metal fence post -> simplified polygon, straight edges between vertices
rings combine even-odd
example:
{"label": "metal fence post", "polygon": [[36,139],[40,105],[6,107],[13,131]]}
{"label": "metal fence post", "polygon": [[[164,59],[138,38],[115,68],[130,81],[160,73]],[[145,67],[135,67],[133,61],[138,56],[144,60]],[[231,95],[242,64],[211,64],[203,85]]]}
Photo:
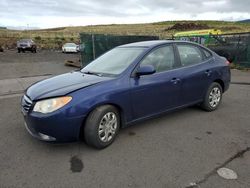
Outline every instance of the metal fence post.
{"label": "metal fence post", "polygon": [[97,58],[96,57],[95,50],[95,43],[94,39],[95,41],[95,37],[96,36],[92,35],[92,45],[93,55],[93,59]]}

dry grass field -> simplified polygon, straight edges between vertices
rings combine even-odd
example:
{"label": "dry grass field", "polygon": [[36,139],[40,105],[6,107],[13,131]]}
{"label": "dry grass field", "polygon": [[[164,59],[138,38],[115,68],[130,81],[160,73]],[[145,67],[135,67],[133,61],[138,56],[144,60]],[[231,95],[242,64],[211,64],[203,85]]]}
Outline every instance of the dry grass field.
{"label": "dry grass field", "polygon": [[[13,30],[0,30],[0,45],[6,48],[14,48],[17,40],[21,38],[31,38],[36,41],[36,42],[40,48],[47,48],[51,49],[55,48],[60,48],[63,43],[72,41],[78,43],[79,41],[79,33],[83,32],[86,33],[102,34],[125,35],[153,35],[158,36],[162,39],[170,38],[174,33],[182,31],[187,29],[187,28],[171,29],[176,24],[191,24],[200,25],[204,26],[208,28],[220,29],[224,33],[246,32],[250,32],[250,23],[229,22],[221,21],[165,21],[167,22],[162,22],[143,24],[123,24],[119,25],[115,24],[111,25],[97,25],[89,26],[67,27],[56,28],[50,29],[17,31]],[[193,30],[189,27],[188,30]]]}

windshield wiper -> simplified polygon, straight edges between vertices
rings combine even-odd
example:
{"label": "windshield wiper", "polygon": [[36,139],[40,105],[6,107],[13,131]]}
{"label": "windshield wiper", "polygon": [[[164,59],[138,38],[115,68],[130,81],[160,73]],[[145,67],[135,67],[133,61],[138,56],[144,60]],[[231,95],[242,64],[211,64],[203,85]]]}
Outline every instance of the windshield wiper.
{"label": "windshield wiper", "polygon": [[81,70],[82,73],[91,75],[95,75],[100,77],[103,76],[102,73],[95,72],[89,71],[84,71],[82,72]]}

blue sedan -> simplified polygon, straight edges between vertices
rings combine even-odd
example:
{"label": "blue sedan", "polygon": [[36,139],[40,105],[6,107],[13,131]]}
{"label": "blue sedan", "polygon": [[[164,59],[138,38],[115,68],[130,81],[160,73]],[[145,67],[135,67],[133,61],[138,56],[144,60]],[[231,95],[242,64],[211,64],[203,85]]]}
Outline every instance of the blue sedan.
{"label": "blue sedan", "polygon": [[39,82],[29,87],[26,91],[21,103],[26,127],[29,133],[33,136],[41,140],[63,142],[74,141],[84,138],[87,144],[99,149],[104,148],[111,144],[114,140],[120,128],[127,126],[130,124],[156,116],[160,114],[189,106],[198,104],[207,111],[212,111],[218,108],[222,99],[222,95],[229,87],[231,74],[228,61],[207,48],[194,43],[179,41],[148,41],[129,44],[117,47],[109,51],[95,60],[79,71],[75,71],[50,78]]}

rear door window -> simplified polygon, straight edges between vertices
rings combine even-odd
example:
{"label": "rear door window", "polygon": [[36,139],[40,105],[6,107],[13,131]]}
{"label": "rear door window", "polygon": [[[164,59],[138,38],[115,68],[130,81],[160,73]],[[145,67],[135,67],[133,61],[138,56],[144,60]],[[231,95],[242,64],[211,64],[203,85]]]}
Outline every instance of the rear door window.
{"label": "rear door window", "polygon": [[202,53],[199,48],[193,45],[183,44],[177,44],[177,48],[179,53],[181,64],[181,66],[188,66],[198,64],[202,62],[203,61],[203,57]]}

